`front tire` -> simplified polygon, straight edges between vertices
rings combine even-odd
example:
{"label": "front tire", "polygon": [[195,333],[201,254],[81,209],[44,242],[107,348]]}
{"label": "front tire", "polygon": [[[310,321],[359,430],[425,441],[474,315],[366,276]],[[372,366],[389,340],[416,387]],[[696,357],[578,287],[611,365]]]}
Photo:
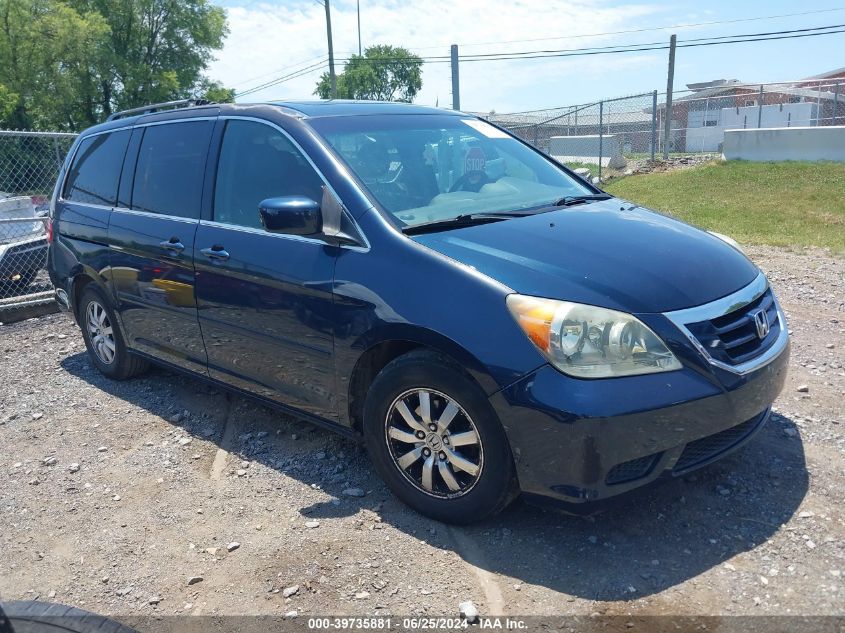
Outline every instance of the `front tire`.
{"label": "front tire", "polygon": [[113,311],[100,290],[90,284],[82,291],[77,310],[78,319],[88,353],[93,363],[102,374],[114,380],[124,380],[139,374],[147,369],[148,364],[145,360],[130,353]]}
{"label": "front tire", "polygon": [[485,519],[503,510],[516,495],[517,489],[512,457],[506,435],[484,393],[477,384],[449,359],[430,351],[414,351],[391,362],[378,374],[367,395],[363,423],[366,446],[376,469],[394,494],[417,512],[446,523],[465,524]]}

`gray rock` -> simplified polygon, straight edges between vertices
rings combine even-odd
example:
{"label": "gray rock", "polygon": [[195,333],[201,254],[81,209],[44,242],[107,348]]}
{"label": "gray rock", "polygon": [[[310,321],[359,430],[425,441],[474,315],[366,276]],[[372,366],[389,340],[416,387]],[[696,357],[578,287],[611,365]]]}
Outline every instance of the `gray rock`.
{"label": "gray rock", "polygon": [[74,473],[78,472],[80,469],[80,464],[74,462],[69,465],[69,472]]}
{"label": "gray rock", "polygon": [[282,594],[284,598],[289,598],[293,596],[298,593],[299,589],[299,585],[292,585],[294,586],[287,587],[283,590]]}
{"label": "gray rock", "polygon": [[363,489],[355,487],[348,488],[343,491],[343,495],[351,497],[364,497],[366,493]]}
{"label": "gray rock", "polygon": [[316,520],[310,520],[305,522],[305,527],[311,529],[317,528],[320,526],[320,522]]}
{"label": "gray rock", "polygon": [[205,579],[201,576],[190,576],[187,581],[187,585],[190,586],[198,583],[203,581]]}
{"label": "gray rock", "polygon": [[459,604],[459,613],[461,617],[465,619],[469,623],[473,623],[477,621],[478,617],[478,612],[477,608],[472,601],[466,601]]}
{"label": "gray rock", "polygon": [[801,385],[797,387],[796,391],[800,393],[808,393],[809,391],[809,386],[807,385]]}
{"label": "gray rock", "polygon": [[57,459],[53,456],[48,456],[50,457],[45,458],[42,463],[46,466],[51,466],[56,464],[57,463]]}
{"label": "gray rock", "polygon": [[97,448],[97,452],[104,452],[108,451],[108,447],[104,446],[101,446]]}
{"label": "gray rock", "polygon": [[149,597],[148,604],[152,605],[156,605],[160,603],[162,599],[162,598],[158,596],[154,596],[150,598]]}
{"label": "gray rock", "polygon": [[367,591],[362,591],[355,594],[355,599],[358,600],[364,600],[369,598],[371,594]]}
{"label": "gray rock", "polygon": [[232,542],[227,545],[227,551],[232,552],[240,548],[241,544],[238,542]]}

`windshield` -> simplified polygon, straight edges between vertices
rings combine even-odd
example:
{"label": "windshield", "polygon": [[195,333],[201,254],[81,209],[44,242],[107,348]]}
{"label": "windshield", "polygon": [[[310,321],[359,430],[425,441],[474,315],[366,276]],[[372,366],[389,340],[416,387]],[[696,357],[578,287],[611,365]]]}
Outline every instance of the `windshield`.
{"label": "windshield", "polygon": [[553,204],[564,197],[590,195],[594,192],[541,155],[497,128],[478,119],[448,115],[387,115],[313,119],[310,123],[329,143],[366,187],[382,208],[392,214],[405,226],[450,219],[460,215],[523,210]]}

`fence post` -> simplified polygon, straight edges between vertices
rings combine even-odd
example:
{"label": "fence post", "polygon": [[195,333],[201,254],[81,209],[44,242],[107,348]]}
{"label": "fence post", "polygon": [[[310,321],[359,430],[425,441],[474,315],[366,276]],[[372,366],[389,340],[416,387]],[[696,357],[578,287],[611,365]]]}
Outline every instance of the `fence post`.
{"label": "fence post", "polygon": [[603,101],[599,101],[599,150],[598,173],[599,182],[601,182],[602,174],[602,167],[603,145]]}
{"label": "fence post", "polygon": [[764,87],[761,83],[759,90],[758,107],[758,116],[757,129],[761,128],[762,118],[762,112],[764,91]]}
{"label": "fence post", "polygon": [[655,89],[652,94],[652,111],[651,146],[650,158],[652,162],[655,160],[657,140],[657,105],[658,93]]}
{"label": "fence post", "polygon": [[667,161],[669,157],[672,113],[673,87],[675,61],[676,43],[677,39],[674,33],[670,38],[669,58],[667,82],[666,101],[666,111],[664,123],[664,136],[663,159]]}
{"label": "fence post", "polygon": [[538,143],[539,123],[538,123],[534,125],[534,142],[533,144],[535,148],[539,147]]}

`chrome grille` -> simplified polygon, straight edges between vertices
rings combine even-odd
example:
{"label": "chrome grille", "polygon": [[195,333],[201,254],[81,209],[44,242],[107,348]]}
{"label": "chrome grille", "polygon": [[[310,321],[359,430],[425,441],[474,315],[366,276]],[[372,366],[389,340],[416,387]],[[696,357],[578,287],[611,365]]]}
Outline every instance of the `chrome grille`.
{"label": "chrome grille", "polygon": [[[773,345],[778,338],[781,326],[772,290],[768,287],[764,293],[753,301],[727,314],[708,320],[686,324],[687,328],[714,359],[733,365],[752,360]],[[755,315],[760,311],[764,312],[769,326],[768,332],[761,338],[758,333]]]}

